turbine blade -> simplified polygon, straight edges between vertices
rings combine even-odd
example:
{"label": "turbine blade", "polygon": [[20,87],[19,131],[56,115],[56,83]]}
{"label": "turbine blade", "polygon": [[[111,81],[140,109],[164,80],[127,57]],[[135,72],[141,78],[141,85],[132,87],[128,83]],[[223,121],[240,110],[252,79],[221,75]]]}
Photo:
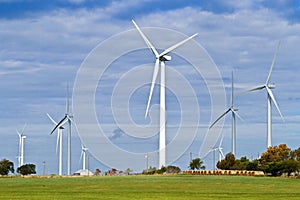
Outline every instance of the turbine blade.
{"label": "turbine blade", "polygon": [[46,113],[49,119],[56,125],[59,124],[47,113]]}
{"label": "turbine blade", "polygon": [[147,117],[150,105],[153,92],[155,84],[156,79],[158,74],[159,66],[159,59],[156,59],[155,66],[154,65],[154,70],[152,80],[150,91],[149,95],[148,100],[147,106],[145,114],[145,118]]}
{"label": "turbine blade", "polygon": [[215,150],[213,146],[208,152],[209,153],[214,151]]}
{"label": "turbine blade", "polygon": [[224,160],[225,157],[223,153],[222,149],[219,149],[219,152]]}
{"label": "turbine blade", "polygon": [[232,81],[231,93],[230,104],[231,109],[233,106],[234,90],[234,85],[233,74],[233,70],[231,75]]}
{"label": "turbine blade", "polygon": [[74,123],[73,118],[72,120],[73,116],[66,115],[68,123],[69,123],[70,126],[72,122],[73,123]]}
{"label": "turbine blade", "polygon": [[232,109],[232,112],[242,121],[246,121],[237,113],[239,112],[237,112]]}
{"label": "turbine blade", "polygon": [[182,45],[191,39],[198,35],[198,33],[197,33],[193,35],[178,43],[170,47],[164,51],[160,54],[159,53],[159,57],[161,57],[167,54],[172,51],[178,47]]}
{"label": "turbine blade", "polygon": [[270,78],[274,64],[277,56],[280,44],[280,42],[279,40],[277,47],[277,48],[274,55],[271,66],[270,65],[270,70],[266,81],[266,85],[269,83],[270,79]]}
{"label": "turbine blade", "polygon": [[16,131],[19,137],[21,137],[21,133],[17,130]]}
{"label": "turbine blade", "polygon": [[24,132],[27,125],[26,123],[25,123],[21,132],[21,134],[22,136]]}
{"label": "turbine blade", "polygon": [[219,148],[220,149],[223,141],[224,135],[222,135],[222,137],[220,141],[218,149]]}
{"label": "turbine blade", "polygon": [[266,87],[265,85],[261,85],[263,86],[258,86],[249,90],[247,90],[243,92],[242,93],[242,94],[254,91],[259,90],[260,90]]}
{"label": "turbine blade", "polygon": [[282,120],[284,121],[283,115],[282,114],[277,103],[273,94],[270,88],[266,87],[267,91],[271,98],[274,104],[280,115]]}
{"label": "turbine blade", "polygon": [[74,117],[72,116],[67,115],[67,119],[71,121],[73,124],[74,122],[72,118]]}
{"label": "turbine blade", "polygon": [[213,127],[218,121],[228,113],[231,109],[229,109],[221,115],[210,125],[209,129]]}
{"label": "turbine blade", "polygon": [[66,96],[66,114],[70,113],[69,112],[69,86],[67,83]]}
{"label": "turbine blade", "polygon": [[159,55],[157,51],[148,39],[144,34],[139,27],[135,22],[136,21],[132,20],[133,23],[136,28],[146,43],[149,48],[156,57],[157,59],[159,56]]}
{"label": "turbine blade", "polygon": [[54,128],[51,132],[50,135],[54,134],[52,133],[60,126],[62,126],[66,123],[67,119],[66,121],[67,117],[66,115]]}

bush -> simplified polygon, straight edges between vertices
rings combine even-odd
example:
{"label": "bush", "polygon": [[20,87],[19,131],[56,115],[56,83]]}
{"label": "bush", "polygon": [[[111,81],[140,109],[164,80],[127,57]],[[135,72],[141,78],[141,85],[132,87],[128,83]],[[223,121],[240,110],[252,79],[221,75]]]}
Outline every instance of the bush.
{"label": "bush", "polygon": [[168,166],[167,169],[167,171],[165,172],[170,173],[180,173],[181,171],[181,169],[179,167],[175,166]]}
{"label": "bush", "polygon": [[26,164],[21,166],[17,169],[17,173],[22,174],[20,175],[25,175],[36,174],[36,169],[35,171],[36,166],[33,164]]}

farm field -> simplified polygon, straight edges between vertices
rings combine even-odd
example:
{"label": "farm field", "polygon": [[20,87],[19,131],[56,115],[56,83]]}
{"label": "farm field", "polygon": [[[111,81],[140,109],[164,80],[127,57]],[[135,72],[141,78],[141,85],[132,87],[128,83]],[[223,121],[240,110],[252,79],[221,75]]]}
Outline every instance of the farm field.
{"label": "farm field", "polygon": [[104,177],[73,177],[63,178],[59,177],[51,178],[40,178],[36,177],[30,178],[0,178],[0,199],[80,199],[300,199],[300,179],[286,178],[260,177],[224,176],[202,176],[180,175],[175,175],[171,176],[126,176]]}

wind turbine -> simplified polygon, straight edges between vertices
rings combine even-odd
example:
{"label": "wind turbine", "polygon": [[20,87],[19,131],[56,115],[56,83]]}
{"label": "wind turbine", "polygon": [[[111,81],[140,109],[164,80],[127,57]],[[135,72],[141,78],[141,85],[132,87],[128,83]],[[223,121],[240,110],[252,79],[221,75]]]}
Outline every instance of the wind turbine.
{"label": "wind turbine", "polygon": [[73,116],[70,116],[69,111],[69,88],[67,84],[66,101],[66,111],[65,115],[57,124],[51,132],[51,134],[59,127],[68,122],[68,133],[67,138],[68,142],[68,146],[67,159],[68,157],[67,164],[67,175],[70,175],[71,173],[71,120],[72,122],[71,117]]}
{"label": "wind turbine", "polygon": [[[59,176],[62,176],[62,172],[63,158],[63,151],[62,134],[62,130],[64,129],[63,126],[66,122],[66,121],[63,123],[59,126],[58,126],[57,131],[58,129],[57,137],[56,152],[57,154],[58,142],[59,144]],[[56,125],[57,125],[59,124],[47,113],[48,118]]]}
{"label": "wind turbine", "polygon": [[270,90],[275,88],[275,86],[276,85],[268,83],[270,82],[270,78],[274,64],[276,59],[280,44],[280,42],[279,42],[276,50],[271,64],[269,73],[266,81],[265,84],[254,88],[247,91],[245,92],[250,92],[258,90],[266,89],[267,93],[267,148],[272,146],[272,112],[271,114],[272,109],[271,107],[273,102],[276,108],[279,113],[282,120],[284,121],[283,115],[282,114],[276,101],[272,91]]}
{"label": "wind turbine", "polygon": [[223,135],[220,141],[219,146],[218,145],[217,149],[219,153],[219,161],[220,161],[225,158],[224,154],[222,150],[223,150],[222,145],[223,139]]}
{"label": "wind turbine", "polygon": [[213,152],[213,165],[215,168],[215,152],[218,151],[219,153],[219,161],[221,161],[223,157],[224,160],[225,157],[222,150],[224,149],[221,147],[223,140],[223,135],[220,141],[219,146],[215,146],[211,148],[210,152]]}
{"label": "wind turbine", "polygon": [[234,96],[234,88],[233,71],[232,74],[232,83],[231,90],[230,107],[221,115],[211,124],[209,128],[211,128],[223,117],[228,113],[231,112],[232,114],[232,154],[234,154],[235,156],[236,150],[236,116],[238,116],[241,120],[241,117],[237,114],[238,108],[235,108],[233,104]]}
{"label": "wind turbine", "polygon": [[88,148],[87,148],[82,145],[81,157],[83,162],[83,170],[86,170],[86,154],[88,150]]}
{"label": "wind turbine", "polygon": [[26,138],[25,134],[24,136],[24,131],[26,127],[26,124],[25,124],[21,132],[20,133],[17,129],[17,131],[19,138],[19,155],[18,157],[19,167],[23,166],[24,162],[24,141]]}
{"label": "wind turbine", "polygon": [[176,44],[168,48],[161,53],[159,54],[155,48],[152,44],[144,34],[137,24],[136,24],[134,20],[132,20],[133,23],[147,45],[154,55],[156,59],[154,67],[154,70],[151,85],[148,101],[145,114],[145,118],[147,117],[149,109],[153,91],[156,79],[160,68],[160,120],[160,124],[159,147],[159,167],[167,165],[166,164],[166,146],[166,137],[165,128],[166,123],[165,104],[165,95],[166,97],[165,88],[165,62],[171,60],[171,56],[168,56],[167,54],[196,36],[199,34],[195,34]]}

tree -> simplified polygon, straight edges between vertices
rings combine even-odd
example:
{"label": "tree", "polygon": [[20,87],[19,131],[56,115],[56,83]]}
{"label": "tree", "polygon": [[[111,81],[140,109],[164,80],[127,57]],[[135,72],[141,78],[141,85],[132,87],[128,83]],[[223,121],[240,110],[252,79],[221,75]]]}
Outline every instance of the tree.
{"label": "tree", "polygon": [[288,160],[281,162],[282,171],[283,173],[287,173],[288,177],[289,175],[290,177],[291,173],[298,171],[299,167],[299,162],[298,162],[294,160]]}
{"label": "tree", "polygon": [[266,152],[264,152],[259,160],[260,163],[263,171],[266,173],[270,173],[273,176],[278,176],[282,174],[283,173],[288,173],[288,177],[292,172],[294,172],[298,171],[298,168],[299,162],[297,161],[300,157],[300,149],[297,149],[293,151],[285,144],[281,144],[277,146],[269,147]]}
{"label": "tree", "polygon": [[291,152],[291,158],[297,161],[300,161],[300,146],[299,148]]}
{"label": "tree", "polygon": [[280,162],[272,162],[267,165],[265,167],[263,171],[267,173],[269,173],[273,176],[278,176],[282,174],[282,166]]}
{"label": "tree", "polygon": [[36,169],[35,171],[36,166],[33,164],[26,164],[24,165],[23,165],[18,168],[17,169],[17,173],[22,174],[20,175],[25,175],[36,174]]}
{"label": "tree", "polygon": [[251,171],[259,171],[260,169],[258,160],[254,160],[250,162],[249,161],[246,167],[246,170]]}
{"label": "tree", "polygon": [[220,169],[228,170],[233,169],[234,163],[235,165],[235,157],[232,153],[228,153],[227,155],[226,153],[225,159],[220,161],[217,163],[217,167]]}
{"label": "tree", "polygon": [[235,160],[234,164],[231,168],[231,169],[240,170],[246,170],[247,164],[248,166],[249,161],[246,157],[245,155],[243,158],[242,156],[240,160],[236,159],[238,160]]}
{"label": "tree", "polygon": [[291,149],[286,146],[288,145],[284,144],[279,144],[281,145],[270,147],[268,147],[267,152],[264,152],[261,157],[260,160],[262,165],[264,165],[270,162],[279,162],[290,159],[291,157]]}
{"label": "tree", "polygon": [[206,168],[204,167],[206,166],[202,166],[203,162],[200,158],[196,158],[194,159],[190,162],[189,167],[191,170],[200,169]]}
{"label": "tree", "polygon": [[14,173],[14,166],[13,162],[10,161],[6,159],[4,159],[0,161],[0,175],[7,175],[10,173],[8,172]]}
{"label": "tree", "polygon": [[155,171],[155,173],[160,174],[165,174],[163,173],[167,172],[167,168],[164,166],[161,167],[161,168]]}

